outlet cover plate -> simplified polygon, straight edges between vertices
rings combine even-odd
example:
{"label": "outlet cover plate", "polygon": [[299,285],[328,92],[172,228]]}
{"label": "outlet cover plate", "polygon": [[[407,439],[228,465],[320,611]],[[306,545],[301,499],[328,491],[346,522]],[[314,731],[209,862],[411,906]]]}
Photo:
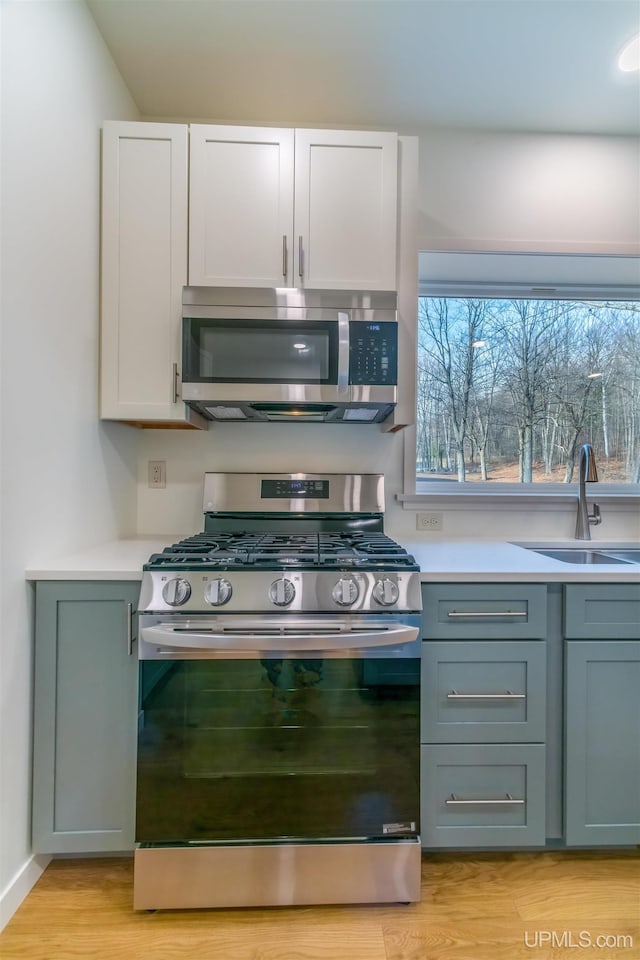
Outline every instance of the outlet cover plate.
{"label": "outlet cover plate", "polygon": [[431,532],[436,531],[441,531],[443,528],[443,516],[441,512],[418,512],[416,516],[416,530]]}
{"label": "outlet cover plate", "polygon": [[166,461],[161,460],[159,461],[148,461],[148,484],[149,488],[166,488]]}

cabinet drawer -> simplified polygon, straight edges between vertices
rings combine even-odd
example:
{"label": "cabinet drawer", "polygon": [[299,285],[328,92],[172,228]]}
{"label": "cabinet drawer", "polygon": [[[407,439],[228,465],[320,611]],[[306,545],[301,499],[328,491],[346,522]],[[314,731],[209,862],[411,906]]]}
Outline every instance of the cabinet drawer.
{"label": "cabinet drawer", "polygon": [[602,639],[640,639],[640,584],[627,583],[623,584],[570,584],[565,586],[564,627],[564,636],[571,638]]}
{"label": "cabinet drawer", "polygon": [[423,589],[423,639],[538,639],[546,636],[546,586],[542,584],[522,584],[483,583],[479,584],[424,584]]}
{"label": "cabinet drawer", "polygon": [[422,741],[435,743],[540,742],[545,740],[546,645],[544,641],[525,641],[521,643],[470,641],[423,643],[422,662],[421,725]]}
{"label": "cabinet drawer", "polygon": [[506,846],[513,847],[545,845],[545,747],[541,744],[437,745],[421,746],[421,833],[423,847],[483,847]]}

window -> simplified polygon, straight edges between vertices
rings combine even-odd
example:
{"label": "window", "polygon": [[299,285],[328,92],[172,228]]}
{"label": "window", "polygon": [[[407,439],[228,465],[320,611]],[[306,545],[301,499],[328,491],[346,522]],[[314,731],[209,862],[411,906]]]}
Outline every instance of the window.
{"label": "window", "polygon": [[418,297],[416,460],[416,493],[520,493],[524,495],[562,493],[568,483],[576,482],[580,448],[585,442],[593,445],[600,482],[611,486],[611,492],[637,493],[640,480],[640,301],[602,296],[569,298],[568,288],[541,289],[516,285],[448,283],[431,286],[435,294]]}

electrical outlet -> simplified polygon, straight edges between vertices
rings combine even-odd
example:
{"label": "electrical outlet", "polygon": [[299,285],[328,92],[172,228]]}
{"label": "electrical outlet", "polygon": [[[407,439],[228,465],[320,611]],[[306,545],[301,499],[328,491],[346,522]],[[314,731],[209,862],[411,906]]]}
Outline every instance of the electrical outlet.
{"label": "electrical outlet", "polygon": [[424,531],[439,531],[443,529],[443,516],[441,512],[419,512],[416,516],[416,529]]}
{"label": "electrical outlet", "polygon": [[159,461],[148,461],[148,486],[151,488],[166,488],[166,461],[161,460]]}

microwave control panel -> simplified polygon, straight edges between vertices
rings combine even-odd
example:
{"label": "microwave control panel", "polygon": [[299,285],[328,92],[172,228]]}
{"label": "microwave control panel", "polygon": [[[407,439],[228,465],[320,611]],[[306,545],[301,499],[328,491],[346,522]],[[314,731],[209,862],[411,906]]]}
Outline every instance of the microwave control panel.
{"label": "microwave control panel", "polygon": [[397,322],[381,321],[379,322],[358,322],[350,324],[349,367],[349,383],[357,385],[397,385]]}

